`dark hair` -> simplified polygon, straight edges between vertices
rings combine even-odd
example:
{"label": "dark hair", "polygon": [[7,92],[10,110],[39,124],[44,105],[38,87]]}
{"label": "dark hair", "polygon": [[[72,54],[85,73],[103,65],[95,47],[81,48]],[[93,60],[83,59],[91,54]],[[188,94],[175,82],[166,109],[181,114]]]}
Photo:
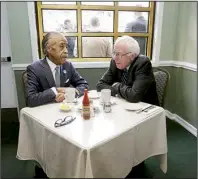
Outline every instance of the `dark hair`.
{"label": "dark hair", "polygon": [[44,37],[42,41],[42,50],[44,55],[47,56],[47,48],[48,42],[51,36],[57,34],[61,34],[57,32],[50,32],[48,33],[44,36]]}
{"label": "dark hair", "polygon": [[67,23],[71,23],[71,20],[70,19],[66,19],[64,22],[65,25],[67,25]]}

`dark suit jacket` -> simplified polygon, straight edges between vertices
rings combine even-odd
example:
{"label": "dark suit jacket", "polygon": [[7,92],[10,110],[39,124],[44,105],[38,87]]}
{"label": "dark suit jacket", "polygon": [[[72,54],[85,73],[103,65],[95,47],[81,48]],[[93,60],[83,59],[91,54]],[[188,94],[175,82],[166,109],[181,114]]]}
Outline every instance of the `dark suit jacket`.
{"label": "dark suit jacket", "polygon": [[[117,69],[114,60],[111,60],[110,66],[109,68],[96,85],[97,91],[101,91],[103,89],[111,89],[112,95],[113,97],[117,94],[121,97],[127,100],[127,101],[135,103],[140,101],[156,105],[159,105],[156,89],[156,84],[153,72],[151,63],[148,57],[141,55],[138,56],[138,57],[134,59],[128,70],[128,72],[127,85],[121,83],[122,70]],[[115,82],[119,82],[114,86],[116,87],[112,87],[112,86]]]}
{"label": "dark suit jacket", "polygon": [[[51,88],[56,87],[54,78],[50,68],[47,62],[46,58],[37,61],[27,67],[27,96],[27,100],[28,106],[32,107],[52,102],[55,102],[55,95]],[[87,89],[88,89],[88,85],[87,81],[82,78],[70,62],[66,61],[62,66],[61,64],[60,73],[60,77],[61,87],[67,87],[72,86],[76,88],[80,93],[80,96],[83,95],[85,87]],[[67,79],[70,81],[66,83]]]}
{"label": "dark suit jacket", "polygon": [[137,32],[146,33],[146,31],[147,23],[144,17],[142,16],[139,17],[134,21],[127,24],[126,27],[125,32]]}
{"label": "dark suit jacket", "polygon": [[[135,21],[131,22],[126,25],[125,32],[133,32],[146,33],[147,31],[147,23],[144,17],[143,16],[139,16],[141,17],[138,17]],[[143,37],[133,37],[138,41],[140,48],[140,52],[141,54],[145,54],[146,43],[146,39]]]}

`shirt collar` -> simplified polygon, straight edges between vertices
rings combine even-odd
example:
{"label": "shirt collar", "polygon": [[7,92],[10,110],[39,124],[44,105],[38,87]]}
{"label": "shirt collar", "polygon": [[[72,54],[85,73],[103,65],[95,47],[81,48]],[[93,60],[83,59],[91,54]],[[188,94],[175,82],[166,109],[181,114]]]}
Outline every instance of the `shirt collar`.
{"label": "shirt collar", "polygon": [[56,64],[55,64],[50,60],[49,59],[47,56],[46,59],[49,65],[51,70],[54,71],[57,66]]}
{"label": "shirt collar", "polygon": [[124,69],[127,70],[127,73],[129,69],[131,65],[131,64],[130,62],[129,66],[128,66]]}
{"label": "shirt collar", "polygon": [[128,71],[131,65],[131,64],[126,68],[127,70]]}

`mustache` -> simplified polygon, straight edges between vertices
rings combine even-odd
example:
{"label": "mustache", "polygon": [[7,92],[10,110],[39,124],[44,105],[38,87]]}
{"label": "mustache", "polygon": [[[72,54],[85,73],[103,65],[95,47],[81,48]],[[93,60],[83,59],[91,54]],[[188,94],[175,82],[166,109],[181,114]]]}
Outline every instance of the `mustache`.
{"label": "mustache", "polygon": [[68,53],[63,53],[62,56],[68,56]]}

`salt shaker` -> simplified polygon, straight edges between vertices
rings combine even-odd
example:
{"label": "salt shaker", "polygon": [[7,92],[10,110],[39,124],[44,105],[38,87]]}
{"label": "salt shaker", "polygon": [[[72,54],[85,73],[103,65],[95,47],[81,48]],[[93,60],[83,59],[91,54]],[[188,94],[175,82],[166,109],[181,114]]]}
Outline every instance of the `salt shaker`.
{"label": "salt shaker", "polygon": [[111,103],[109,102],[104,102],[103,105],[103,110],[107,113],[111,112]]}

